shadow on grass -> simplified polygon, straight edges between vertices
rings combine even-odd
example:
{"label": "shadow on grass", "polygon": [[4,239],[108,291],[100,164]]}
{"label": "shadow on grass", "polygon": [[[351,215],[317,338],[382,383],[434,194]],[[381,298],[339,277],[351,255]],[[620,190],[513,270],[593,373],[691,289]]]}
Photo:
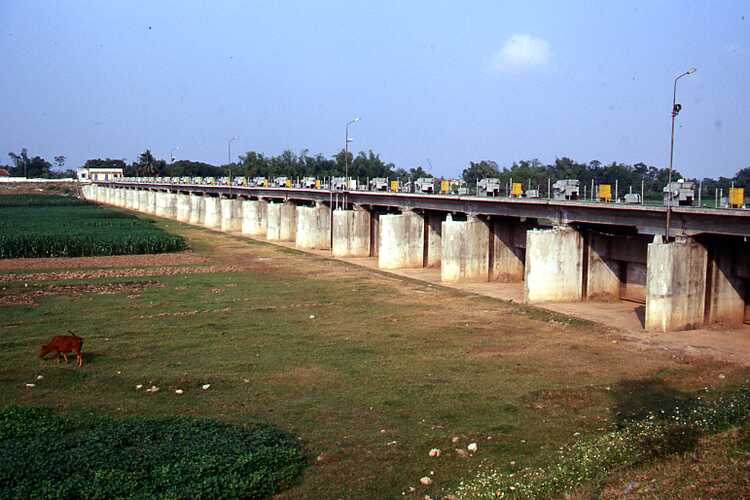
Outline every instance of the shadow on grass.
{"label": "shadow on grass", "polygon": [[[687,409],[694,404],[694,398],[691,394],[674,388],[658,378],[649,378],[634,380],[624,380],[615,385],[612,392],[615,402],[615,421],[618,427],[624,427],[635,422],[649,419],[652,415],[658,419],[661,414],[671,415],[677,407]],[[699,430],[678,425],[669,428],[665,434],[652,439],[647,437],[641,445],[654,456],[658,456],[689,451],[694,448],[701,434]]]}

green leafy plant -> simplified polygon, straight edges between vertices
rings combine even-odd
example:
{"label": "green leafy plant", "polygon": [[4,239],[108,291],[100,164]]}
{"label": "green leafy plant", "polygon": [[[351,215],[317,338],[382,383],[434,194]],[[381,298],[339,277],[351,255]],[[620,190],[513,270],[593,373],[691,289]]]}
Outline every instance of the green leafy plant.
{"label": "green leafy plant", "polygon": [[122,420],[102,417],[66,418],[54,415],[49,409],[10,407],[0,412],[0,498],[104,498],[127,497],[150,498],[266,498],[292,483],[304,469],[304,458],[294,437],[272,426],[260,425],[244,427],[213,421],[182,417],[153,420],[139,418]]}

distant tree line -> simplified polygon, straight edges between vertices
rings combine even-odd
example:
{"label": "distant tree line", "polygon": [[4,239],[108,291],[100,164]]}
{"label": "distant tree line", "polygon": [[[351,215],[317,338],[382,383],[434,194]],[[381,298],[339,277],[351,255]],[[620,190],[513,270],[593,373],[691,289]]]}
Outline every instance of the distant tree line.
{"label": "distant tree line", "polygon": [[[465,181],[472,186],[480,179],[490,177],[499,178],[505,184],[511,181],[523,183],[525,187],[530,183],[533,188],[539,187],[546,193],[548,178],[551,183],[561,179],[578,179],[582,187],[591,186],[592,180],[597,184],[610,184],[614,187],[617,182],[621,194],[628,192],[632,186],[633,193],[640,193],[643,185],[645,198],[660,198],[664,187],[668,181],[668,169],[655,167],[642,163],[632,165],[614,162],[606,165],[596,160],[586,163],[580,163],[567,157],[557,158],[553,164],[545,164],[537,160],[515,162],[509,167],[499,168],[496,162],[485,160],[472,163],[464,170],[462,176]],[[738,171],[733,177],[705,178],[684,178],[677,170],[673,170],[672,180],[684,179],[702,184],[703,192],[713,194],[716,189],[720,188],[725,190],[733,185],[750,187],[750,166]]]}
{"label": "distant tree line", "polygon": [[[131,164],[122,159],[89,159],[83,166],[89,168],[122,168],[126,176],[211,177],[237,176],[274,178],[278,176],[319,178],[345,175],[347,162],[349,176],[361,179],[380,177],[405,180],[431,176],[422,166],[407,169],[395,167],[393,163],[383,161],[378,154],[371,151],[354,154],[343,150],[329,158],[321,154],[311,155],[307,149],[297,153],[287,150],[276,156],[269,156],[253,151],[240,155],[237,161],[229,164],[216,165],[188,160],[167,161],[155,158],[150,150],[146,150]],[[480,179],[489,177],[500,178],[502,183],[521,182],[526,186],[539,187],[546,193],[547,183],[560,179],[579,179],[582,187],[591,185],[592,180],[596,183],[618,183],[621,195],[632,187],[633,192],[640,192],[643,183],[646,198],[662,197],[662,189],[667,184],[668,170],[641,163],[629,164],[615,162],[604,164],[596,160],[583,164],[564,156],[547,165],[535,159],[515,162],[509,167],[500,167],[492,160],[472,161],[462,173],[462,179],[472,187]],[[56,171],[50,162],[38,156],[30,157],[25,147],[20,153],[8,153],[13,165],[5,167],[12,176],[43,177],[75,177],[74,170],[64,170],[65,156],[54,157]],[[725,190],[733,184],[750,188],[750,166],[738,171],[733,177],[702,178],[703,193],[711,193],[720,188]],[[674,181],[683,177],[678,171],[673,171]],[[698,183],[701,179],[687,179]]]}
{"label": "distant tree line", "polygon": [[54,163],[57,170],[53,170],[53,164],[39,156],[30,157],[26,148],[22,148],[21,153],[16,153],[12,152],[8,154],[11,161],[11,165],[0,165],[0,169],[6,170],[10,176],[15,177],[44,178],[57,178],[76,177],[75,171],[71,169],[64,170],[66,159],[64,155],[54,156]]}

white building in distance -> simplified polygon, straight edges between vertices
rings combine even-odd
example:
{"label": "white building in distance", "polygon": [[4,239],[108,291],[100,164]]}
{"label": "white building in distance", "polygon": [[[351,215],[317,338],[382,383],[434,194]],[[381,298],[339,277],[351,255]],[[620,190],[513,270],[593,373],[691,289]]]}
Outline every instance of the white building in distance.
{"label": "white building in distance", "polygon": [[105,182],[114,180],[123,177],[123,168],[79,168],[77,171],[77,177],[80,182]]}

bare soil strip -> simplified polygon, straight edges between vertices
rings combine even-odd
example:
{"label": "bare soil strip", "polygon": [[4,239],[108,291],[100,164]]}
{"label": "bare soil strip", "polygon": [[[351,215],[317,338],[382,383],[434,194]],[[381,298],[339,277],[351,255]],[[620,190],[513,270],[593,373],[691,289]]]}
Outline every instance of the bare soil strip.
{"label": "bare soil strip", "polygon": [[104,278],[123,278],[153,276],[165,276],[185,274],[237,272],[246,270],[239,266],[215,266],[211,265],[200,267],[168,267],[134,268],[103,270],[59,272],[48,272],[21,274],[10,274],[0,275],[0,282],[13,282],[75,280],[97,279]]}

